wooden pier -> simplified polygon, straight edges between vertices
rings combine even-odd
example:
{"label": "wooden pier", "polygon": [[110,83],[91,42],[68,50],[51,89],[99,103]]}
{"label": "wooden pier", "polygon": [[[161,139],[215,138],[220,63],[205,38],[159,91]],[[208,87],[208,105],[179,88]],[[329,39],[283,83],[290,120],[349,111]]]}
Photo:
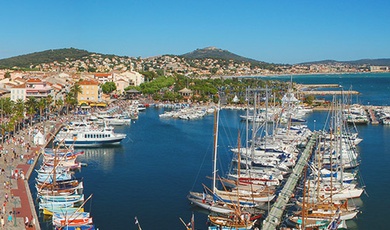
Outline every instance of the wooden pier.
{"label": "wooden pier", "polygon": [[272,230],[276,229],[281,224],[281,220],[282,216],[287,204],[291,197],[306,165],[310,157],[317,138],[319,133],[314,133],[311,137],[306,147],[294,168],[291,174],[279,195],[276,201],[273,205],[265,220],[264,219],[262,230]]}

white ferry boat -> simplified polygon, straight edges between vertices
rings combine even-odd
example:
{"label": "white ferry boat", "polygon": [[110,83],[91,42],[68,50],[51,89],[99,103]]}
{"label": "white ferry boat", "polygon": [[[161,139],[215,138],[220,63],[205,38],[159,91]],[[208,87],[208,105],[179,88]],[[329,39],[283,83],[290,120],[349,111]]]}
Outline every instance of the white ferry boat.
{"label": "white ferry boat", "polygon": [[95,147],[109,145],[115,145],[119,144],[125,137],[126,139],[126,134],[114,133],[114,128],[110,126],[106,126],[102,128],[95,128],[86,126],[84,129],[77,129],[70,131],[61,131],[56,135],[55,142],[62,144],[66,146],[83,147]]}

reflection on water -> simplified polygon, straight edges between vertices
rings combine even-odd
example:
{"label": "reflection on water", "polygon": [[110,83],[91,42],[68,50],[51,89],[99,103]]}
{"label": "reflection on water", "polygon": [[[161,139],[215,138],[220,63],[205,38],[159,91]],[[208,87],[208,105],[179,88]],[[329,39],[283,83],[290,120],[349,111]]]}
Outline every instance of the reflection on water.
{"label": "reflection on water", "polygon": [[110,171],[114,166],[114,155],[119,153],[121,148],[122,147],[118,146],[117,147],[95,148],[79,149],[85,152],[84,153],[84,154],[78,157],[78,161],[90,165],[100,166],[98,168],[104,171]]}

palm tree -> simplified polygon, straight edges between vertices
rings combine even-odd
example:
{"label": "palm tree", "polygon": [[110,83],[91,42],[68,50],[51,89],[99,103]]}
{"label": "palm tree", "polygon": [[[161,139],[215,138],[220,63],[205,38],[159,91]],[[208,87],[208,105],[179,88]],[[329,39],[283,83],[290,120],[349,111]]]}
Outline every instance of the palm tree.
{"label": "palm tree", "polygon": [[32,119],[36,112],[36,109],[38,105],[38,102],[35,97],[28,97],[26,102],[25,103],[26,111],[27,113],[30,117],[30,125],[32,125]]}
{"label": "palm tree", "polygon": [[10,117],[10,115],[11,115],[14,108],[14,101],[13,101],[9,98],[5,98],[5,100],[3,102],[2,106],[2,110],[4,114],[6,117]]}
{"label": "palm tree", "polygon": [[19,126],[21,125],[23,120],[24,120],[25,114],[25,104],[23,100],[22,99],[18,99],[15,104],[14,109],[14,113],[15,121],[16,119],[18,126],[19,124],[18,131],[21,127]]}
{"label": "palm tree", "polygon": [[53,104],[53,99],[52,95],[48,95],[46,98],[47,106],[48,104],[49,114],[51,112],[52,102]]}
{"label": "palm tree", "polygon": [[62,108],[64,104],[63,100],[61,99],[59,99],[55,101],[56,108],[59,113]]}
{"label": "palm tree", "polygon": [[77,83],[76,83],[70,88],[70,92],[72,96],[73,95],[76,102],[77,105],[78,103],[78,96],[81,92],[82,94],[82,89],[80,85]]}
{"label": "palm tree", "polygon": [[40,116],[40,121],[42,121],[43,110],[46,108],[47,104],[46,100],[45,98],[41,98],[38,103],[37,105],[39,109],[40,113],[39,112]]}
{"label": "palm tree", "polygon": [[65,98],[65,103],[67,110],[67,114],[69,114],[69,109],[70,105],[72,105],[75,99],[74,100],[74,96],[71,92],[67,94]]}

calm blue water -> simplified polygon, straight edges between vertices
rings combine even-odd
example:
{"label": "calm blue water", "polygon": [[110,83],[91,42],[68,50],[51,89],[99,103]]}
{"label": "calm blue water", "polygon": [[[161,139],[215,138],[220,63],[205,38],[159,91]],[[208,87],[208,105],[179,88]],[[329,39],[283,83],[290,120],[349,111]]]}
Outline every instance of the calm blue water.
{"label": "calm blue water", "polygon": [[[84,192],[86,197],[93,192],[93,199],[86,204],[86,209],[91,211],[96,226],[101,230],[122,229],[138,229],[133,221],[136,215],[143,229],[185,229],[178,217],[182,217],[186,223],[190,220],[192,210],[186,197],[190,190],[202,191],[202,183],[210,186],[211,182],[206,176],[211,176],[213,139],[213,115],[209,115],[203,119],[194,121],[188,121],[168,119],[159,119],[158,114],[163,113],[163,109],[150,108],[140,114],[139,119],[128,127],[116,128],[117,132],[127,133],[128,137],[120,146],[113,148],[86,149],[86,154],[78,160],[89,164],[78,175],[84,178]],[[358,127],[360,135],[364,140],[359,146],[362,158],[361,173],[365,181],[369,197],[363,195],[361,199],[356,201],[360,203],[362,212],[357,219],[348,223],[350,229],[387,229],[387,211],[390,206],[390,201],[387,197],[390,186],[390,166],[390,141],[390,127],[366,125]],[[300,83],[329,83],[340,84],[346,89],[352,88],[362,93],[357,100],[364,104],[386,105],[390,103],[390,74],[356,75],[332,75],[294,76],[293,81]],[[219,150],[219,172],[222,176],[228,168],[231,156],[228,147],[237,146],[237,134],[240,129],[241,136],[245,135],[242,131],[245,124],[240,121],[238,116],[245,111],[222,110],[221,114]],[[315,112],[308,116],[308,125],[313,129],[322,129],[326,116],[326,112]],[[196,229],[206,229],[206,213],[195,212]],[[290,77],[278,77],[277,79],[290,80]]]}

